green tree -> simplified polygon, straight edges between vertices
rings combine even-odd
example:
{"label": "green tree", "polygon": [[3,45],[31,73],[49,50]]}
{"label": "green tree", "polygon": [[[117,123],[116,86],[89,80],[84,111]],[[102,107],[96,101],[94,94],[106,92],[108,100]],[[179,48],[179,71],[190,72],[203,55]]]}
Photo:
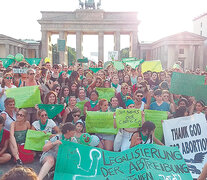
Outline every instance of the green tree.
{"label": "green tree", "polygon": [[[72,48],[67,46],[66,48],[67,48],[68,59],[66,60],[68,60],[68,64],[70,65],[74,63],[76,59],[76,52],[75,48]],[[52,52],[53,64],[58,64],[59,62],[59,52],[57,50],[57,44],[52,44]]]}
{"label": "green tree", "polygon": [[124,58],[128,58],[129,56],[129,48],[125,48],[120,51],[120,55],[121,59]]}

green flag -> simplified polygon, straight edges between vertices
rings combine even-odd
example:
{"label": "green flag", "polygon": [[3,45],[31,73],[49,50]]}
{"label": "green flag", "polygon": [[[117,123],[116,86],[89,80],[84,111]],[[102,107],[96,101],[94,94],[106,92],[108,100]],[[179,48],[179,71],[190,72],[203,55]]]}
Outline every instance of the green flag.
{"label": "green flag", "polygon": [[16,88],[12,88],[6,89],[6,96],[9,97],[14,98],[15,100],[15,106],[18,108],[22,108],[35,107],[36,104],[40,104],[41,103],[40,92],[39,86],[26,86],[24,87]]}
{"label": "green flag", "polygon": [[112,63],[116,69],[117,71],[125,69],[124,68],[124,66],[122,62],[120,61],[112,61]]}
{"label": "green flag", "polygon": [[72,70],[68,70],[67,74],[69,74],[69,77],[73,71]]}
{"label": "green flag", "polygon": [[154,123],[156,127],[155,131],[155,135],[157,139],[162,140],[163,136],[162,122],[160,121],[165,120],[166,120],[168,116],[168,112],[166,111],[162,111],[150,110],[146,109],[145,111],[144,109],[145,117],[145,121],[150,121]]}
{"label": "green flag", "polygon": [[97,91],[99,95],[99,99],[106,99],[109,103],[111,99],[111,98],[115,96],[115,89],[113,88],[97,88],[96,86],[96,91]]}
{"label": "green flag", "polygon": [[205,85],[205,76],[195,75],[191,74],[187,74],[175,72],[173,72],[171,80],[171,83],[170,92],[174,94],[177,94],[189,96],[193,96],[198,100],[203,100],[207,105],[207,98],[206,94],[207,90],[207,85]]}
{"label": "green flag", "polygon": [[143,62],[142,58],[141,60],[127,61],[125,61],[125,64],[130,66],[134,69],[138,67],[139,65],[143,63]]}
{"label": "green flag", "polygon": [[161,146],[153,144],[141,144],[129,149],[122,152],[113,152],[100,149],[80,144],[74,143],[67,141],[63,141],[59,147],[55,169],[54,180],[92,180],[90,179],[97,180],[168,180],[192,180],[192,177],[186,164],[178,148],[179,147],[173,147]]}
{"label": "green flag", "polygon": [[53,118],[58,114],[61,112],[62,112],[62,111],[64,107],[64,105],[60,104],[38,104],[39,109],[43,109],[47,112],[48,116],[48,118],[52,119]]}
{"label": "green flag", "polygon": [[92,72],[96,73],[100,70],[104,68],[93,68],[89,67],[89,68]]}
{"label": "green flag", "polygon": [[89,63],[88,58],[83,58],[85,59],[78,59],[77,61],[80,63],[88,63],[88,61]]}
{"label": "green flag", "polygon": [[101,112],[91,111],[87,111],[86,122],[86,132],[89,133],[95,133],[112,134],[117,134],[117,129],[114,129],[114,120],[113,116],[114,112]]}
{"label": "green flag", "polygon": [[3,65],[4,68],[8,68],[12,63],[15,63],[15,60],[14,59],[6,58],[0,58],[0,61],[2,61]]}
{"label": "green flag", "polygon": [[76,107],[78,107],[81,111],[81,116],[85,114],[83,114],[84,108],[84,106],[87,101],[87,100],[79,102],[76,103]]}
{"label": "green flag", "polygon": [[37,151],[42,151],[43,146],[45,145],[45,141],[48,140],[49,140],[51,133],[49,133],[45,134],[44,132],[32,130],[28,130],[26,135],[26,139],[24,148],[27,149]]}
{"label": "green flag", "polygon": [[127,58],[122,58],[122,62],[125,62],[123,63],[130,61],[136,61],[138,59],[135,57],[129,57]]}
{"label": "green flag", "polygon": [[141,111],[137,109],[116,109],[116,122],[117,128],[134,128],[141,127],[142,125],[142,120]]}
{"label": "green flag", "polygon": [[25,58],[26,61],[31,65],[35,64],[36,65],[38,66],[41,60],[41,58]]}

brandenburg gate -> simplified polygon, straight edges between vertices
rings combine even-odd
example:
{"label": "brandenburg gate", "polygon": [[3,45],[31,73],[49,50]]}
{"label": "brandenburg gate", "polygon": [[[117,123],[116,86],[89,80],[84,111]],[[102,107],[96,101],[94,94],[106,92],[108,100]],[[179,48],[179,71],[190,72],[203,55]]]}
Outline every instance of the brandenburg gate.
{"label": "brandenburg gate", "polygon": [[[98,35],[98,60],[104,60],[104,35],[114,35],[114,51],[118,51],[120,60],[120,35],[125,34],[130,35],[130,57],[138,57],[138,34],[137,36],[139,22],[137,18],[137,12],[106,12],[100,9],[78,9],[72,12],[46,11],[41,11],[42,18],[38,21],[41,26],[42,37],[41,50],[41,57],[43,58],[48,57],[52,58],[51,34],[59,34],[59,40],[65,40],[62,42],[65,42],[64,46],[66,46],[67,38],[68,34],[76,34],[76,47],[77,59],[81,58],[83,57],[82,50],[83,49],[82,45],[83,35],[87,34]],[[65,50],[59,51],[59,55],[60,63],[66,63],[67,52],[65,47]]]}

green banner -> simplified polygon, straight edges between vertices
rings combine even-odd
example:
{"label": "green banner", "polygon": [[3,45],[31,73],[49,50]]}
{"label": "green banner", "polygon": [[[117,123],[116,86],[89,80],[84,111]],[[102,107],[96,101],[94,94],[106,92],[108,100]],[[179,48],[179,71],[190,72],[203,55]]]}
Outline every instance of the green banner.
{"label": "green banner", "polygon": [[138,109],[117,109],[116,112],[116,120],[117,128],[134,128],[141,127],[142,125],[142,120],[141,111]]}
{"label": "green banner", "polygon": [[126,58],[122,58],[122,60],[124,63],[128,61],[136,61],[138,59],[135,57],[130,57]]}
{"label": "green banner", "polygon": [[84,110],[84,106],[87,101],[87,100],[79,102],[76,103],[76,107],[78,107],[81,111],[81,116],[85,114],[83,114]]}
{"label": "green banner", "polygon": [[117,134],[118,129],[114,129],[114,120],[113,116],[114,112],[103,112],[91,111],[87,111],[86,120],[86,132],[89,133],[95,133],[112,134]]}
{"label": "green banner", "polygon": [[96,90],[99,94],[99,99],[107,99],[108,101],[109,103],[111,99],[111,98],[115,96],[115,89],[113,88],[97,88],[96,86]]}
{"label": "green banner", "polygon": [[66,41],[62,39],[58,39],[57,44],[57,49],[60,53],[60,51],[65,51],[66,47]]}
{"label": "green banner", "polygon": [[55,170],[54,180],[84,180],[92,179],[99,180],[168,180],[192,180],[192,177],[186,164],[178,148],[174,147],[161,146],[152,144],[141,144],[122,152],[114,152],[106,151],[101,149],[79,144],[66,141],[64,141],[62,145],[59,146]]}
{"label": "green banner", "polygon": [[161,119],[162,120],[166,120],[168,116],[168,112],[166,111],[162,111],[150,110],[146,109],[145,111],[144,109],[145,117],[145,121],[150,121],[154,123],[156,127],[155,132],[155,137],[160,140],[162,140],[163,136],[163,132]]}
{"label": "green banner", "polygon": [[40,104],[41,103],[40,92],[39,86],[26,86],[24,87],[16,88],[12,88],[6,89],[6,96],[9,97],[14,98],[15,100],[15,107],[20,108],[36,107],[35,106],[36,104]]}
{"label": "green banner", "polygon": [[53,118],[61,112],[62,112],[62,111],[64,107],[64,105],[60,104],[38,104],[39,109],[42,109],[46,110],[47,114],[48,114],[48,118],[51,119]]}
{"label": "green banner", "polygon": [[25,58],[26,61],[31,65],[35,64],[36,65],[38,66],[40,64],[41,58]]}
{"label": "green banner", "polygon": [[89,68],[92,72],[96,73],[100,70],[104,68],[93,68],[89,67]]}
{"label": "green banner", "polygon": [[49,133],[45,134],[44,132],[32,130],[28,130],[26,135],[26,139],[24,148],[27,149],[37,151],[42,151],[43,146],[45,145],[45,141],[50,139],[50,137],[51,133]]}
{"label": "green banner", "polygon": [[128,61],[125,62],[125,64],[130,66],[134,69],[138,67],[138,66],[144,62],[143,58],[142,60],[141,58],[140,60]]}
{"label": "green banner", "polygon": [[15,60],[14,59],[6,58],[0,58],[0,61],[2,61],[3,65],[4,68],[8,68],[12,63],[15,63]]}
{"label": "green banner", "polygon": [[73,71],[72,70],[68,70],[67,74],[70,76],[71,75]]}
{"label": "green banner", "polygon": [[124,69],[124,66],[122,62],[120,61],[112,61],[112,63],[118,72],[119,71]]}
{"label": "green banner", "polygon": [[207,90],[207,85],[204,85],[205,81],[205,76],[201,76],[197,75],[180,73],[176,72],[173,72],[171,82],[170,92],[174,94],[177,94],[189,96],[193,96],[198,100],[203,100],[207,105],[207,98],[206,94]]}

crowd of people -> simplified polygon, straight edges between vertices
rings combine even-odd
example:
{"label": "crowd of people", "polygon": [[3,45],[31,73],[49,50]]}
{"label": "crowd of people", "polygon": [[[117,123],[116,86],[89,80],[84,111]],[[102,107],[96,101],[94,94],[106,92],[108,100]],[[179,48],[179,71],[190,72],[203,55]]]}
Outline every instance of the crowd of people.
{"label": "crowd of people", "polygon": [[[41,63],[39,66],[35,65],[29,65],[25,62],[16,63],[14,66],[3,69],[1,62],[0,65],[3,72],[3,76],[1,80],[0,97],[0,163],[1,165],[13,159],[16,164],[21,165],[24,163],[20,156],[20,145],[25,143],[26,136],[28,129],[39,131],[46,133],[52,133],[51,138],[43,147],[43,152],[38,152],[30,151],[35,156],[39,156],[42,167],[37,178],[42,180],[55,165],[55,161],[57,157],[58,145],[62,144],[61,140],[66,140],[80,143],[80,138],[82,134],[86,132],[85,125],[85,119],[87,115],[87,111],[114,112],[114,128],[116,128],[116,109],[138,109],[142,111],[142,126],[138,128],[129,128],[119,129],[117,135],[94,133],[99,139],[98,147],[110,151],[123,151],[140,144],[144,144],[155,143],[161,145],[165,145],[164,140],[160,141],[155,137],[154,132],[156,127],[154,123],[149,121],[145,121],[145,116],[143,110],[147,109],[168,112],[168,119],[192,115],[194,114],[201,117],[207,117],[207,108],[202,100],[197,101],[194,97],[185,96],[176,94],[171,94],[169,90],[171,85],[171,77],[174,69],[158,72],[153,72],[149,71],[142,73],[140,67],[134,69],[125,65],[125,69],[117,71],[113,64],[109,64],[105,68],[103,61],[99,61],[98,64],[92,62],[87,64],[77,64],[69,66],[62,64]],[[42,104],[64,104],[64,109],[53,118],[49,120],[47,110],[39,109],[37,105],[31,108],[19,109],[15,107],[15,99],[6,97],[5,91],[10,88],[19,88],[26,86],[39,86]],[[111,98],[110,103],[105,99],[99,99],[99,94],[95,88],[115,88],[115,96]],[[181,67],[178,72],[188,73],[207,76],[207,72],[202,72],[198,67],[195,71],[184,71]],[[28,69],[26,74],[13,73],[13,68],[26,68]],[[83,112],[76,106],[77,102],[86,101]],[[88,68],[100,68],[98,72],[94,72]]]}

